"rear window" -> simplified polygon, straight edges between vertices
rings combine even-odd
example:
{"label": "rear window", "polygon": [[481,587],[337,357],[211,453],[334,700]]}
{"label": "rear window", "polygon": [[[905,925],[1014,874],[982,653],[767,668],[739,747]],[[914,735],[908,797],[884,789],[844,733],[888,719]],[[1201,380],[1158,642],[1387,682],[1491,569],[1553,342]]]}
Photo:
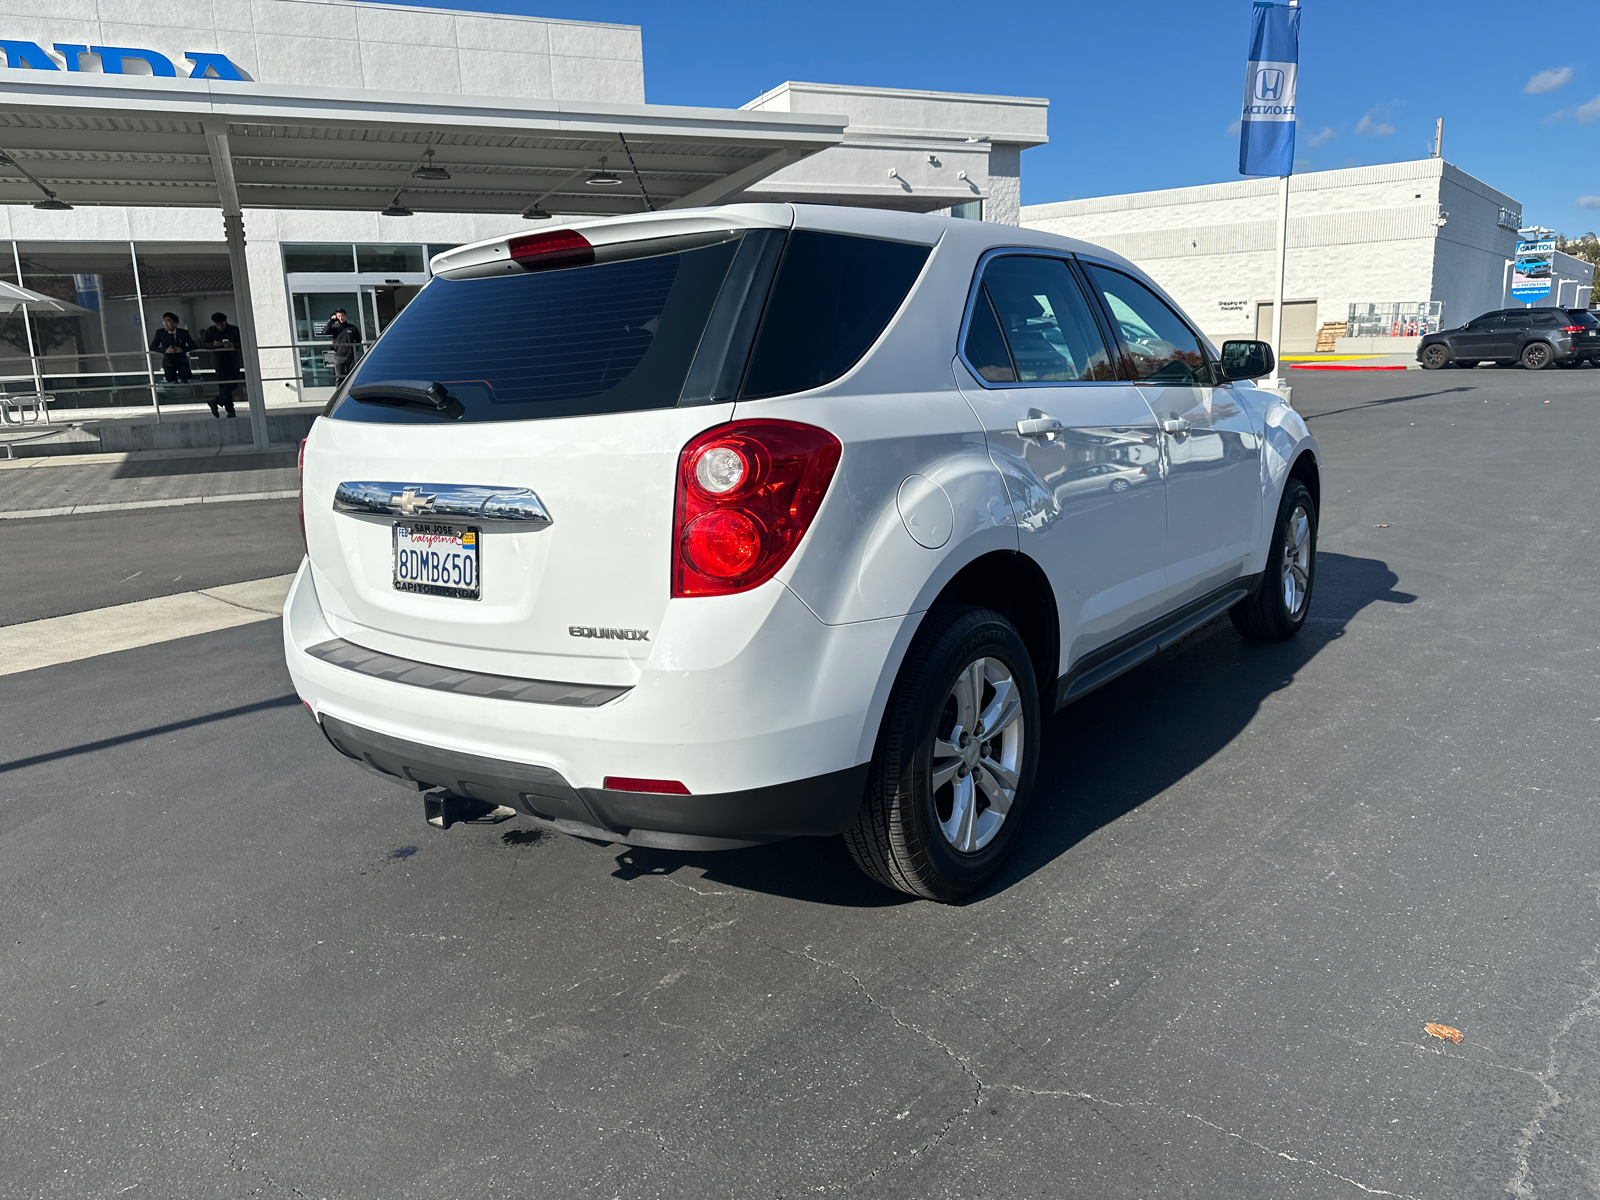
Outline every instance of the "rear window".
{"label": "rear window", "polygon": [[854,236],[799,230],[791,236],[769,300],[742,390],[742,398],[753,399],[813,389],[840,377],[866,353],[901,306],[931,252],[929,247]]}
{"label": "rear window", "polygon": [[422,390],[439,383],[451,400],[443,411],[419,403],[391,403],[381,395],[359,401],[343,395],[328,414],[338,419],[392,423],[515,420],[632,411],[675,406],[739,242],[734,240],[684,252],[585,267],[475,279],[434,278],[409,304],[360,363],[350,382],[352,390],[387,384]]}

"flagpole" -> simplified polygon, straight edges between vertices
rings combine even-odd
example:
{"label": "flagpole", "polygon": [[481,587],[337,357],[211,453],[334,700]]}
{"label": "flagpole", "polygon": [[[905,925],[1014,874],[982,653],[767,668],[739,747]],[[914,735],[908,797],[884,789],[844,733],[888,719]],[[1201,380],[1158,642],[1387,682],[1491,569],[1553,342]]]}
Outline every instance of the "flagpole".
{"label": "flagpole", "polygon": [[1275,301],[1273,312],[1271,340],[1275,363],[1274,376],[1270,386],[1279,390],[1288,386],[1285,369],[1282,364],[1282,335],[1285,295],[1286,259],[1290,177],[1285,175],[1280,178],[1280,205],[1277,250]]}
{"label": "flagpole", "polygon": [[[1280,203],[1275,298],[1272,328],[1272,346],[1275,363],[1274,376],[1270,385],[1276,389],[1287,391],[1288,379],[1282,361],[1282,333],[1284,312],[1290,176],[1286,174],[1280,177]],[[1299,0],[1288,0],[1289,8],[1299,7]]]}

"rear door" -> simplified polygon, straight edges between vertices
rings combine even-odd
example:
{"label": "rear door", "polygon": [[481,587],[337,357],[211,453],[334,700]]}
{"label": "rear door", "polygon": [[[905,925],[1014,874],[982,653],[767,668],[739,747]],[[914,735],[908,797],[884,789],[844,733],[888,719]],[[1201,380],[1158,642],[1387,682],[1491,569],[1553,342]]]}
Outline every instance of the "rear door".
{"label": "rear door", "polygon": [[1196,333],[1168,303],[1138,279],[1109,265],[1086,261],[1082,264],[1092,289],[1105,305],[1127,366],[1163,430],[1162,443],[1166,459],[1166,547],[1171,602],[1179,604],[1195,600],[1240,577],[1259,544],[1262,478],[1260,412],[1253,409],[1244,389],[1213,384],[1206,351]]}
{"label": "rear door", "polygon": [[316,593],[336,633],[359,645],[423,662],[514,676],[591,683],[631,683],[668,606],[675,475],[678,453],[691,437],[732,414],[732,389],[719,380],[720,354],[737,332],[753,280],[774,261],[784,234],[771,228],[702,237],[689,249],[531,272],[509,268],[490,278],[436,278],[399,314],[307,440],[304,519]]}
{"label": "rear door", "polygon": [[1006,252],[987,257],[969,307],[962,352],[955,365],[958,383],[982,422],[992,457],[1005,479],[1019,530],[1020,548],[1042,565],[1054,587],[1060,618],[1063,674],[1078,658],[1153,619],[1165,585],[1165,504],[1156,421],[1139,388],[1117,378],[1107,338],[1075,273],[1065,259],[1038,253]]}

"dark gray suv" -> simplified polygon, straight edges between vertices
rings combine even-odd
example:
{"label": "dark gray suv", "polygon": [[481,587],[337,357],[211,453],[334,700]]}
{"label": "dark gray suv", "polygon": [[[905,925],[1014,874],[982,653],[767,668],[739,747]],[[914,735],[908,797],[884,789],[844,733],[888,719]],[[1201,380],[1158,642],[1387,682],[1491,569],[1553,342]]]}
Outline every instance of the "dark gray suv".
{"label": "dark gray suv", "polygon": [[1529,370],[1540,370],[1552,364],[1576,364],[1588,351],[1583,337],[1591,331],[1562,308],[1517,308],[1488,312],[1459,327],[1423,336],[1416,355],[1424,369],[1438,369],[1448,366],[1471,368],[1484,361],[1520,365]]}

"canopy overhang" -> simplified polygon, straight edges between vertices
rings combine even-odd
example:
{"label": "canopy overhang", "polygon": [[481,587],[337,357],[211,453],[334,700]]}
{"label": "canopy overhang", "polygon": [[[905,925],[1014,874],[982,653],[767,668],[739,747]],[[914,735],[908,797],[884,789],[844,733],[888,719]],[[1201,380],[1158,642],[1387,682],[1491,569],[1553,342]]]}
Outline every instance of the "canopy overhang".
{"label": "canopy overhang", "polygon": [[[536,202],[552,212],[605,215],[655,209],[719,203],[783,167],[842,140],[848,117],[643,105],[612,105],[328,88],[283,88],[248,82],[10,71],[0,72],[0,149],[71,205],[227,207],[212,156],[220,134],[231,156],[238,202],[245,207],[381,212],[395,200],[412,211],[515,214]],[[0,165],[0,203],[34,203],[43,197],[18,170]],[[431,147],[431,164],[450,173],[448,179],[414,178]],[[604,172],[621,180],[608,188],[588,185],[605,158]]]}

